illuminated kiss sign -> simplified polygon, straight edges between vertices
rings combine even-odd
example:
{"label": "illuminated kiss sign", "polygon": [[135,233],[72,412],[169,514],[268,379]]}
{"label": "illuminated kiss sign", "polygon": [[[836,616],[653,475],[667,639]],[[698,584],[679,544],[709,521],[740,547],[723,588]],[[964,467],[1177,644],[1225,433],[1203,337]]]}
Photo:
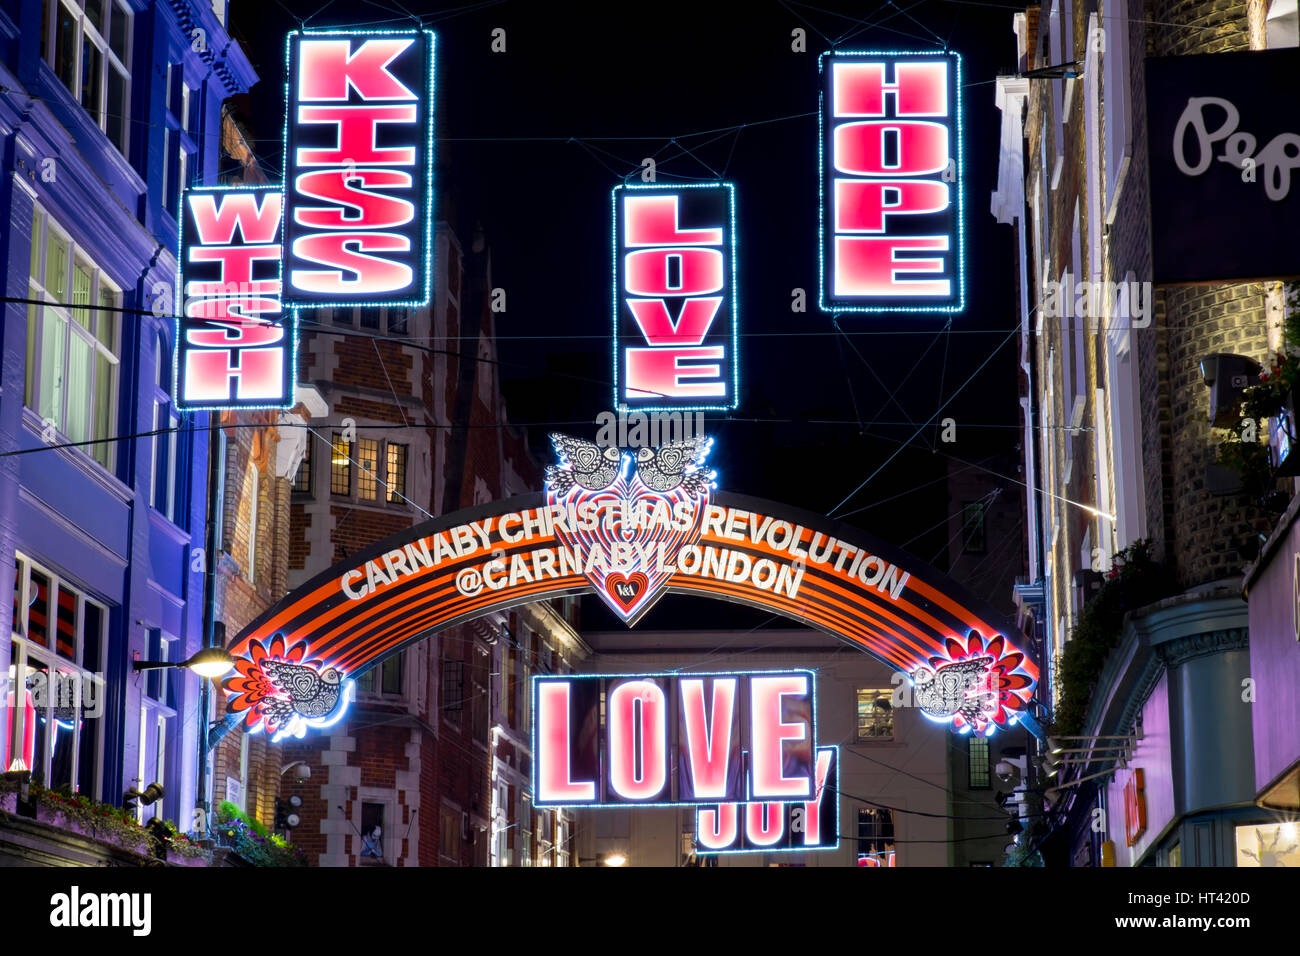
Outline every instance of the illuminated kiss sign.
{"label": "illuminated kiss sign", "polygon": [[733,185],[726,183],[684,185],[621,185],[613,191],[613,281],[615,402],[620,409],[657,410],[727,410],[737,406],[737,305]]}
{"label": "illuminated kiss sign", "polygon": [[533,683],[534,804],[538,806],[607,806],[806,801],[816,797],[814,677],[809,670],[712,674],[589,675],[535,676]]}
{"label": "illuminated kiss sign", "polygon": [[823,80],[820,132],[821,206],[821,308],[826,311],[901,312],[960,312],[964,307],[964,240],[963,235],[960,58],[956,53],[835,52],[823,54],[820,63]]}
{"label": "illuminated kiss sign", "polygon": [[422,305],[428,302],[431,278],[432,123],[434,35],[427,31],[303,31],[289,33],[285,153],[286,254],[284,264],[285,302],[293,306]]}
{"label": "illuminated kiss sign", "polygon": [[701,807],[696,814],[696,849],[699,854],[722,854],[748,852],[831,850],[839,846],[839,827],[838,748],[824,747],[817,750],[814,797],[804,802],[755,802]]}
{"label": "illuminated kiss sign", "polygon": [[293,403],[294,363],[293,321],[283,313],[280,279],[282,200],[278,187],[194,187],[184,191],[180,229],[180,264],[183,305],[178,322],[175,351],[177,407],[184,409],[287,407]]}

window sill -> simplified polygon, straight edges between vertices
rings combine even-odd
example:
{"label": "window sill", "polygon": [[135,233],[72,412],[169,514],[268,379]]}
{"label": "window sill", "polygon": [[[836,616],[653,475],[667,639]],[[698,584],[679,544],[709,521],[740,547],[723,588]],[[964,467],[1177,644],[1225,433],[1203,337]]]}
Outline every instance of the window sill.
{"label": "window sill", "polygon": [[[54,450],[96,482],[126,503],[130,503],[134,496],[132,489],[121,481],[88,453],[77,447],[62,447]],[[25,405],[22,411],[22,424],[29,434],[34,443],[31,447],[44,447],[45,443],[39,438],[45,424],[36,412]],[[56,430],[56,444],[61,444],[68,441],[67,436]]]}

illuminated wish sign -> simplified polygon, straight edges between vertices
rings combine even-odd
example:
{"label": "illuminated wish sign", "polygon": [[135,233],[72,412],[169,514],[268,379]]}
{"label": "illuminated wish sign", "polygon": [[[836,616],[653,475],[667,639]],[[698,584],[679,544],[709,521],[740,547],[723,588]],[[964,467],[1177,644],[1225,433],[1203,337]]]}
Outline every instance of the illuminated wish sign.
{"label": "illuminated wish sign", "polygon": [[535,676],[533,682],[534,805],[541,806],[654,806],[708,803],[807,801],[816,797],[814,678],[811,671],[794,671],[682,674]]}
{"label": "illuminated wish sign", "polygon": [[290,306],[423,305],[429,301],[432,267],[431,228],[432,222],[434,33],[427,31],[301,31],[290,32],[287,43],[286,168],[284,190],[286,211],[284,275],[285,300]]}
{"label": "illuminated wish sign", "polygon": [[822,80],[820,124],[821,216],[821,309],[834,312],[961,312],[965,303],[961,119],[961,60],[953,52],[853,52],[825,52],[820,61]]}
{"label": "illuminated wish sign", "polygon": [[729,183],[680,185],[621,185],[613,190],[613,299],[615,403],[620,409],[657,410],[729,410],[738,404],[737,305],[734,210],[734,187]]}
{"label": "illuminated wish sign", "polygon": [[176,332],[175,363],[177,405],[181,409],[281,408],[293,405],[295,343],[293,339],[294,323],[283,311],[280,280],[282,197],[277,187],[192,187],[183,193],[180,229],[180,266],[183,303]]}
{"label": "illuminated wish sign", "polygon": [[839,841],[838,747],[817,748],[814,797],[804,802],[754,802],[702,807],[696,813],[696,852],[703,855],[751,852],[816,851],[837,849]]}

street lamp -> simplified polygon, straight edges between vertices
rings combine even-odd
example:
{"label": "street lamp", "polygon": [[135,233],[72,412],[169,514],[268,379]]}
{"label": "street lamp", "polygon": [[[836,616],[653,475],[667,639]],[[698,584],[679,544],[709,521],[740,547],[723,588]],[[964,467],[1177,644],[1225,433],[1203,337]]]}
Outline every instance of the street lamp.
{"label": "street lamp", "polygon": [[605,857],[603,862],[605,866],[616,867],[623,867],[627,862],[627,857],[621,853],[615,852]]}
{"label": "street lamp", "polygon": [[188,660],[180,662],[133,661],[132,667],[135,672],[152,669],[186,667],[192,670],[201,677],[214,679],[222,676],[234,668],[234,657],[223,647],[207,647],[197,652]]}

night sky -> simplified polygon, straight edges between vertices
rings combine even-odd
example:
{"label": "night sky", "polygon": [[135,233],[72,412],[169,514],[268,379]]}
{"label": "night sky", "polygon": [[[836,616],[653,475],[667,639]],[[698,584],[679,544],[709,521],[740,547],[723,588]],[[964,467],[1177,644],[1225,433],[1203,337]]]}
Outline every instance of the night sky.
{"label": "night sky", "polygon": [[[643,157],[656,158],[659,182],[728,180],[736,184],[741,336],[741,406],[727,419],[710,417],[719,487],[825,513],[834,508],[923,424],[987,360],[987,364],[940,415],[956,419],[958,441],[944,445],[930,426],[836,515],[905,494],[846,519],[942,568],[946,565],[946,492],[942,478],[950,457],[977,462],[1018,447],[1015,321],[1013,231],[993,220],[988,203],[996,181],[999,114],[994,105],[994,76],[1014,71],[1013,5],[928,0],[885,3],[677,2],[590,4],[528,0],[490,0],[441,13],[421,3],[360,0],[233,0],[231,31],[243,39],[262,80],[253,90],[249,119],[269,176],[280,176],[284,33],[292,27],[411,26],[408,10],[437,32],[438,218],[449,220],[465,242],[480,222],[491,247],[493,285],[507,290],[507,312],[496,317],[501,375],[513,421],[526,425],[540,460],[551,460],[545,432],[557,428],[594,438],[597,413],[611,406],[609,191],[626,176],[637,177]],[[963,55],[966,180],[967,308],[944,333],[945,316],[844,314],[836,335],[830,315],[817,310],[817,56],[825,49],[936,49],[946,42]],[[759,627],[769,615],[717,602],[670,597],[643,619],[642,627]],[[617,621],[594,597],[584,604],[585,625],[605,629]],[[807,31],[807,53],[791,52],[792,29]],[[807,290],[807,312],[790,311],[794,287]],[[492,30],[505,29],[506,53],[492,53]]]}

